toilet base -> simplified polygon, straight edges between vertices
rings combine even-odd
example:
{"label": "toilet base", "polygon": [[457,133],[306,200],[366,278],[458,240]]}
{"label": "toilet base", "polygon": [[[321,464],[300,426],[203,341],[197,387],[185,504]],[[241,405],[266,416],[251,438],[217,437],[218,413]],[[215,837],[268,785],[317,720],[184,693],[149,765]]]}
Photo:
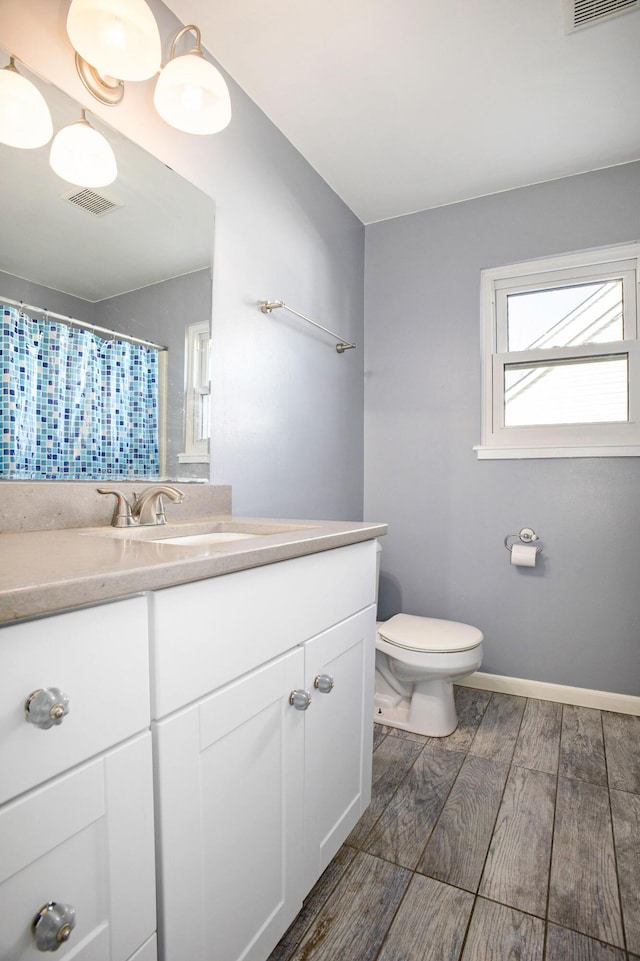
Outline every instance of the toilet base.
{"label": "toilet base", "polygon": [[411,698],[394,696],[393,692],[385,693],[376,692],[374,704],[374,721],[393,727],[430,737],[444,737],[450,735],[456,729],[458,722],[454,698],[453,681],[435,679],[427,681],[422,681],[415,684]]}

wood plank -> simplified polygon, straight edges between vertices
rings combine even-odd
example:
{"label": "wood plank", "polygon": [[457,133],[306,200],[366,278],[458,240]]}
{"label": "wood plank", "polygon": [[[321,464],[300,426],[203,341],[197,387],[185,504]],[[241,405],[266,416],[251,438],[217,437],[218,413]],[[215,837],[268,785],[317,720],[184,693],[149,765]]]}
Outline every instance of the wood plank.
{"label": "wood plank", "polygon": [[440,817],[417,868],[422,873],[473,892],[477,890],[508,773],[508,765],[493,760],[468,756],[465,760]]}
{"label": "wood plank", "polygon": [[611,801],[615,844],[623,918],[628,950],[640,954],[640,901],[638,895],[640,888],[640,795],[611,790]]}
{"label": "wood plank", "polygon": [[560,776],[578,779],[601,785],[607,785],[607,777],[601,716],[601,712],[595,709],[565,705],[563,709],[562,734],[559,770]]}
{"label": "wood plank", "polygon": [[333,893],[292,956],[290,961],[364,961],[375,959],[411,878],[411,872],[382,860],[359,852]]}
{"label": "wood plank", "polygon": [[609,802],[609,791],[601,786],[576,779],[560,778],[558,784],[555,831],[552,856],[548,920],[619,947],[624,947]]}
{"label": "wood plank", "polygon": [[382,741],[387,735],[388,729],[382,725],[374,722],[373,731],[373,750],[375,751],[380,745]]}
{"label": "wood plank", "polygon": [[541,919],[532,917],[497,903],[478,898],[473,913],[465,947],[461,961],[505,961],[509,959],[516,961],[542,961],[544,949],[544,923]]}
{"label": "wood plank", "polygon": [[402,728],[398,728],[387,724],[387,725],[382,724],[381,726],[386,735],[406,739],[415,741],[424,746],[431,739],[424,735],[411,731]]}
{"label": "wood plank", "polygon": [[339,850],[305,899],[301,910],[269,957],[267,961],[288,961],[308,929],[319,913],[348,867],[356,855],[356,850],[343,845]]}
{"label": "wood plank", "polygon": [[368,853],[381,857],[407,868],[415,868],[448,796],[464,759],[464,755],[452,752],[437,745],[428,744],[423,750],[371,832],[363,847]]}
{"label": "wood plank", "polygon": [[405,739],[386,737],[373,756],[373,768],[372,801],[348,837],[346,843],[359,848],[391,799],[396,790],[422,750],[424,745]]}
{"label": "wood plank", "polygon": [[550,774],[516,767],[512,767],[505,789],[479,890],[480,895],[534,915],[545,918],[553,830],[556,777]]}
{"label": "wood plank", "polygon": [[473,895],[426,877],[415,875],[412,880],[383,945],[378,961],[458,961],[474,900]]}
{"label": "wood plank", "polygon": [[607,712],[603,712],[602,715],[609,783],[610,788],[640,794],[640,717]]}
{"label": "wood plank", "polygon": [[624,952],[616,948],[554,924],[549,923],[547,927],[546,961],[626,961]]}
{"label": "wood plank", "polygon": [[525,709],[512,763],[529,769],[557,775],[562,719],[562,706],[554,702],[532,699],[528,699]]}
{"label": "wood plank", "polygon": [[491,692],[465,687],[455,687],[455,702],[458,719],[458,725],[455,731],[449,736],[438,739],[432,738],[431,741],[440,741],[444,747],[456,751],[468,751],[471,745],[491,698]]}
{"label": "wood plank", "polygon": [[473,755],[490,758],[502,762],[510,762],[512,757],[527,699],[505,694],[493,693],[490,701],[469,751]]}

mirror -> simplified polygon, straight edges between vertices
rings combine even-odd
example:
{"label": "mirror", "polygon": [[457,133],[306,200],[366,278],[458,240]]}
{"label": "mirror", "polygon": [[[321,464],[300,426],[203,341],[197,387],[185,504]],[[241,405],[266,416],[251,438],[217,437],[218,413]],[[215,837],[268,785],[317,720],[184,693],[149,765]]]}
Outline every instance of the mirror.
{"label": "mirror", "polygon": [[[49,167],[49,145],[35,149],[17,149],[0,144],[0,201],[3,212],[3,229],[0,233],[0,302],[17,301],[167,348],[166,411],[161,476],[172,480],[209,479],[208,455],[201,450],[185,454],[185,346],[187,325],[210,325],[214,207],[212,199],[126,137],[89,113],[88,121],[107,137],[117,158],[118,176],[112,185],[91,192],[94,196],[77,199],[82,190],[59,178]],[[79,119],[81,107],[63,92],[38,78],[17,61],[18,71],[36,84],[45,97],[53,116],[54,132]],[[5,64],[10,55],[1,51]]]}

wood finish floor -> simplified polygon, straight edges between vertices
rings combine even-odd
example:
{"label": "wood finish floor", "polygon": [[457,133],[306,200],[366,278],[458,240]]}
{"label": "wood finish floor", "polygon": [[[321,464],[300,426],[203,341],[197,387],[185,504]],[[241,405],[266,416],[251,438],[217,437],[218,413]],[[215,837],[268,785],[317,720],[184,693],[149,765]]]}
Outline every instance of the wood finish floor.
{"label": "wood finish floor", "polygon": [[455,693],[460,725],[448,739],[427,738],[375,724],[373,797],[371,805],[308,897],[299,915],[271,956],[270,961],[640,961],[640,718],[459,687]]}

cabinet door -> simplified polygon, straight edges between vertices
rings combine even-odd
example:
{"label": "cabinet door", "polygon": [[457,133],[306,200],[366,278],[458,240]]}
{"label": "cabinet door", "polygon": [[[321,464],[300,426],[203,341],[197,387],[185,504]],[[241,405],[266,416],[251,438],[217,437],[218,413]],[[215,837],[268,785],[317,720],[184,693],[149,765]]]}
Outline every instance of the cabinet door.
{"label": "cabinet door", "polygon": [[[310,889],[340,847],[370,801],[373,715],[375,636],[375,609],[373,605],[305,643],[305,687],[312,693],[312,703],[305,715],[305,890]],[[330,692],[321,693],[322,681],[315,681],[326,675],[334,681]]]}
{"label": "cabinet door", "polygon": [[[150,938],[155,928],[155,896],[151,737],[149,732],[5,805],[0,812],[0,957],[5,961],[34,961],[43,954],[36,946],[31,929],[32,920],[46,903],[52,901],[75,908],[75,924],[68,941],[60,946],[56,958],[77,961],[125,961]],[[153,958],[153,944],[143,957]]]}
{"label": "cabinet door", "polygon": [[300,648],[269,663],[175,715],[153,725],[158,794],[157,814],[161,855],[159,890],[159,952],[163,961],[264,961],[300,908],[302,895],[301,872],[304,713],[294,709],[288,701],[291,690],[302,685],[304,654]]}

